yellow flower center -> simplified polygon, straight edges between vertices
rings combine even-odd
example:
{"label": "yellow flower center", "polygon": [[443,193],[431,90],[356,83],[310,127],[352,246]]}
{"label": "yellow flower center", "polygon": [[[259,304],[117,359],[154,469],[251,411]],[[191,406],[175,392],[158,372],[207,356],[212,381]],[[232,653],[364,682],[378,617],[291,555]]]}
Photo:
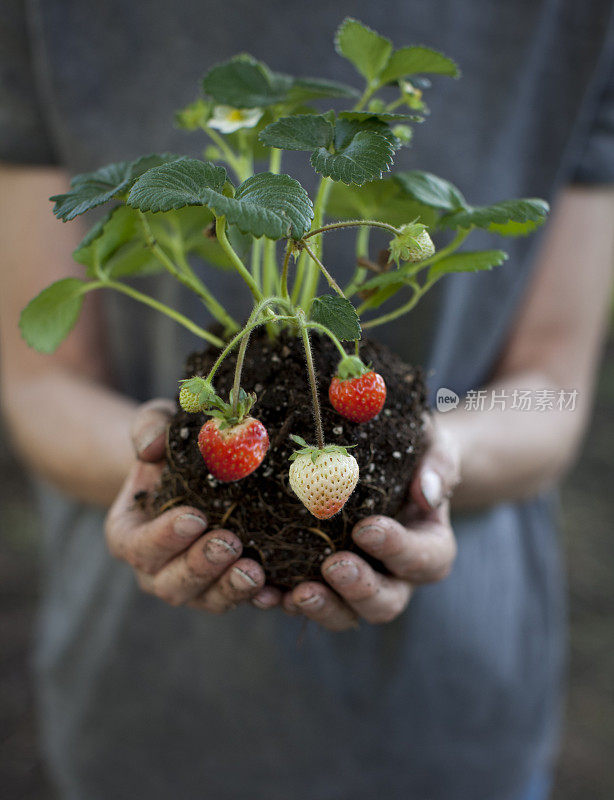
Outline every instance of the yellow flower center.
{"label": "yellow flower center", "polygon": [[242,110],[238,109],[234,109],[229,113],[228,117],[229,121],[234,122],[239,122],[243,120],[243,114]]}

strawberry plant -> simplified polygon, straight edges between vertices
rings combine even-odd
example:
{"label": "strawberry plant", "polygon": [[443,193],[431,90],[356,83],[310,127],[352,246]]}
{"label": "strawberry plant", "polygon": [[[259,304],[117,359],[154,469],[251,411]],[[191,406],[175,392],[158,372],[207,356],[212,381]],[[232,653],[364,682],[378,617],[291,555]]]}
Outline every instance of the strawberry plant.
{"label": "strawberry plant", "polygon": [[[168,316],[210,346],[207,352],[193,356],[179,393],[180,408],[170,431],[166,482],[152,502],[153,513],[178,502],[201,503],[219,524],[235,524],[247,544],[258,552],[273,581],[286,586],[313,573],[325,552],[347,541],[351,514],[398,512],[420,449],[420,421],[424,400],[420,375],[372,344],[362,335],[410,312],[428,291],[447,274],[492,269],[508,258],[503,250],[467,251],[463,244],[473,229],[487,230],[505,237],[528,234],[544,222],[549,207],[539,198],[504,200],[488,206],[473,206],[451,182],[419,169],[391,172],[397,152],[411,145],[413,126],[424,122],[428,111],[423,95],[430,75],[459,78],[458,66],[443,54],[422,46],[394,48],[391,41],[351,18],[343,20],[334,39],[338,54],[351,62],[365,81],[362,91],[332,80],[281,75],[245,53],[211,68],[203,79],[201,96],[176,114],[176,124],[187,131],[204,133],[208,139],[203,160],[167,153],[111,164],[73,178],[69,191],[53,198],[55,215],[65,223],[94,209],[109,207],[73,254],[84,269],[84,277],[59,279],[31,301],[21,314],[21,331],[28,344],[46,354],[54,351],[75,325],[87,293],[100,289],[116,290]],[[164,271],[196,294],[203,306],[203,318],[193,319],[136,288],[133,278]],[[252,301],[252,312],[242,325],[216,298],[209,277],[213,268],[232,269]],[[326,258],[325,239],[346,228],[355,231],[356,269],[343,288]],[[304,151],[319,180],[313,201],[300,182],[282,171],[284,151]],[[370,259],[370,231],[382,231],[389,236],[385,258]],[[294,375],[299,344],[304,356],[305,380]],[[328,403],[322,404],[316,372],[328,387]],[[259,368],[249,370],[253,385],[245,385],[245,367],[259,358]],[[304,409],[309,401],[314,426],[308,431]],[[388,475],[391,462],[403,476],[395,483]],[[258,393],[260,413],[250,416]],[[291,454],[291,435],[301,448]],[[357,444],[356,457],[345,448]],[[295,494],[307,508],[298,510]]]}

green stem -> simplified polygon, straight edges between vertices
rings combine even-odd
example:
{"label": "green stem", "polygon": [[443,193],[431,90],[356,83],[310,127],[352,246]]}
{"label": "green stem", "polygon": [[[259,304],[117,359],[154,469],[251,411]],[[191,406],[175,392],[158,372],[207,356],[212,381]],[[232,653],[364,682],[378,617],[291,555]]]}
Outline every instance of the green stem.
{"label": "green stem", "polygon": [[[387,323],[396,319],[412,310],[421,298],[432,286],[436,280],[425,283],[421,288],[416,284],[412,284],[411,287],[414,293],[409,301],[402,306],[381,316],[363,323],[362,324],[363,329],[372,328]],[[357,312],[360,314],[362,307],[360,307]]]}
{"label": "green stem", "polygon": [[252,244],[251,261],[251,271],[255,282],[261,289],[262,285],[262,276],[261,272],[262,262],[262,255],[263,241],[261,237],[260,239],[254,239]]}
{"label": "green stem", "polygon": [[235,268],[247,284],[256,301],[259,302],[264,298],[254,279],[230,244],[226,234],[226,219],[223,217],[216,217],[216,236],[220,244],[231,260]]}
{"label": "green stem", "polygon": [[[301,260],[306,261],[308,255],[305,250],[299,259],[299,270],[297,270],[297,282],[304,279],[304,285],[300,288],[300,304],[304,311],[308,309],[317,291],[319,272],[317,265],[304,263],[301,271]],[[314,223],[316,229],[321,228],[330,191],[333,183],[330,178],[326,177],[321,179],[314,206]],[[320,236],[314,240],[314,251],[319,258],[322,254],[322,237]],[[297,301],[293,290],[293,302]]]}
{"label": "green stem", "polygon": [[376,220],[359,220],[357,219],[328,224],[312,230],[302,238],[305,240],[312,236],[332,230],[345,228],[358,227],[374,227],[386,230],[396,235],[400,234],[400,230],[389,224]]}
{"label": "green stem", "polygon": [[307,328],[315,330],[329,337],[344,359],[347,355],[347,354],[340,341],[331,330],[322,324],[310,321],[305,321],[304,324]]}
{"label": "green stem", "polygon": [[225,161],[231,167],[239,181],[241,182],[245,179],[244,174],[244,165],[241,158],[234,151],[217,131],[205,125],[203,128],[207,134],[215,143],[221,151]]}
{"label": "green stem", "polygon": [[366,104],[377,90],[379,88],[379,84],[374,84],[368,83],[362,95],[354,107],[353,111],[359,111],[363,109]]}
{"label": "green stem", "polygon": [[[224,360],[245,335],[251,332],[256,327],[265,323],[258,318],[264,310],[272,305],[278,304],[285,308],[285,304],[282,298],[273,297],[262,301],[252,312],[245,327],[235,335],[233,339],[228,343],[213,365],[206,380],[211,381]],[[295,320],[295,315],[273,315],[272,319],[279,322]],[[250,322],[253,318],[257,321]]]}
{"label": "green stem", "polygon": [[235,367],[233,386],[232,405],[233,415],[237,416],[238,412],[239,394],[242,370],[245,356],[251,333],[250,329],[244,336],[241,341]]}
{"label": "green stem", "polygon": [[281,294],[284,299],[290,300],[288,289],[288,272],[290,255],[291,255],[293,247],[293,243],[291,239],[288,240],[284,257],[281,280]]}
{"label": "green stem", "polygon": [[188,262],[180,247],[174,250],[176,260],[182,269],[189,277],[194,284],[194,288],[200,296],[204,304],[210,312],[224,327],[226,332],[233,333],[239,329],[240,325],[226,310],[213,295],[208,288],[194,272]]}
{"label": "green stem", "polygon": [[[264,295],[269,296],[278,290],[278,285],[279,277],[276,253],[276,241],[269,239],[265,239],[264,248],[262,286]],[[270,152],[269,171],[274,174],[278,174],[281,166],[282,150],[273,147]]]}
{"label": "green stem", "polygon": [[315,253],[311,250],[307,244],[303,242],[302,246],[311,258],[318,266],[320,270],[325,277],[330,287],[338,294],[345,299],[345,295],[335,280]]}
{"label": "green stem", "polygon": [[98,281],[88,284],[85,290],[89,291],[93,289],[104,288],[109,288],[121,292],[169,317],[180,324],[192,333],[201,338],[218,347],[224,347],[224,341],[196,324],[188,318],[157,300],[136,290],[129,286],[120,282],[114,281],[106,280],[104,281]]}
{"label": "green stem", "polygon": [[[370,228],[366,227],[362,227],[358,229],[356,240],[356,257],[357,261],[361,258],[368,259],[369,253],[369,246]],[[347,297],[351,297],[357,290],[359,285],[364,281],[367,271],[364,267],[357,266],[350,282],[344,291]]]}
{"label": "green stem", "polygon": [[310,343],[308,329],[304,322],[304,315],[301,314],[298,320],[304,347],[309,381],[310,384],[317,445],[319,449],[324,449],[324,439],[320,407],[317,388],[317,382]]}
{"label": "green stem", "polygon": [[283,149],[273,148],[272,147],[270,155],[269,168],[269,172],[275,174],[279,174],[281,168]]}

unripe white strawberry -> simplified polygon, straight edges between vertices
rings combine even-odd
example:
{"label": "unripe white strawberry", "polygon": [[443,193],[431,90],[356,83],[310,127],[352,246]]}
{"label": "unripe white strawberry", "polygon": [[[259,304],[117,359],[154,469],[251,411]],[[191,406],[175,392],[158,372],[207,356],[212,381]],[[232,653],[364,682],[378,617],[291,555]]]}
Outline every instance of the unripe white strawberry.
{"label": "unripe white strawberry", "polygon": [[327,446],[322,449],[309,446],[297,437],[291,437],[303,445],[302,449],[293,455],[289,475],[291,488],[309,511],[318,519],[329,519],[341,510],[356,487],[359,477],[359,469],[356,459],[343,448],[335,446]]}

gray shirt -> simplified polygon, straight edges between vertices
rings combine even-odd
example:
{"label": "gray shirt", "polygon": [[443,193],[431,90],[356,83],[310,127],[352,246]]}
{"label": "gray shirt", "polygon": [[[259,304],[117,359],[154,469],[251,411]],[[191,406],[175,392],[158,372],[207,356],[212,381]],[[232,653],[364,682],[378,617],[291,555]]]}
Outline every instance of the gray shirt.
{"label": "gray shirt", "polygon": [[[44,489],[45,580],[36,659],[44,746],[54,777],[67,798],[83,800],[181,797],[232,800],[252,796],[276,800],[374,800],[512,800],[536,769],[548,769],[556,742],[564,643],[563,597],[553,499],[543,496],[453,519],[460,552],[450,578],[417,591],[407,612],[392,624],[333,635],[282,616],[243,608],[221,619],[167,606],[139,592],[129,568],[110,559],[102,537],[102,514]],[[75,172],[154,150],[198,152],[203,142],[171,128],[172,110],[192,100],[206,67],[244,49],[278,70],[357,80],[330,45],[335,27],[345,14],[357,16],[401,45],[413,42],[435,46],[460,61],[465,76],[460,82],[438,79],[428,97],[433,119],[415,131],[415,143],[399,163],[448,176],[476,205],[523,194],[551,198],[566,181],[609,182],[614,179],[614,134],[612,5],[604,0],[522,0],[494,3],[490,0],[411,0],[407,2],[311,2],[308,9],[286,0],[150,3],[8,0],[3,19],[0,102],[0,158],[29,163],[61,163]],[[460,394],[484,384],[493,368],[526,287],[539,237],[504,243],[512,258],[492,273],[448,278],[414,315],[381,333],[404,357],[428,364],[432,390],[444,385]],[[174,394],[184,356],[196,344],[185,332],[118,297],[105,299],[114,368],[120,388],[138,399]],[[163,279],[151,278],[146,289],[189,310],[191,300]],[[247,310],[224,273],[213,273],[216,292],[237,313]],[[330,240],[329,258],[342,270],[351,267],[346,242]],[[314,180],[299,153],[285,163],[311,189]],[[473,244],[492,246],[495,240],[483,234]]]}

